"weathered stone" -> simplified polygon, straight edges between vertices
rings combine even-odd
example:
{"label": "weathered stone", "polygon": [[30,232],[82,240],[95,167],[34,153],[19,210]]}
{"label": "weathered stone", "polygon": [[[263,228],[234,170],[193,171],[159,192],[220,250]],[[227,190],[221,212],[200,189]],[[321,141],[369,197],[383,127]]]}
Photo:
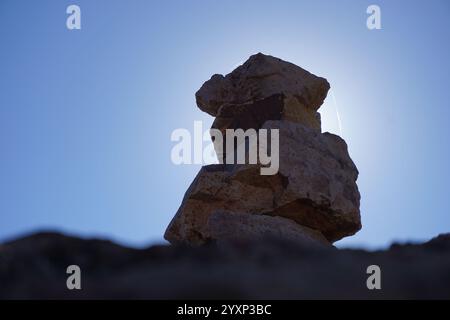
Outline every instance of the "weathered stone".
{"label": "weathered stone", "polygon": [[[268,208],[272,208],[273,200],[273,190],[281,190],[283,183],[280,176],[259,176],[259,166],[240,166],[218,165],[210,165],[203,167],[189,188],[178,211],[166,230],[165,238],[172,243],[185,243],[195,245],[203,244],[211,240],[207,225],[210,215],[217,210],[225,210],[244,213],[257,214],[265,212]],[[251,170],[250,176],[254,179],[249,183],[246,175]]]}
{"label": "weathered stone", "polygon": [[319,232],[309,228],[300,225],[289,219],[273,216],[229,212],[225,211],[214,211],[208,219],[207,226],[211,238],[220,242],[224,241],[262,241],[265,239],[282,239],[308,246],[331,246],[330,242]]}
{"label": "weathered stone", "polygon": [[[450,299],[450,234],[440,236],[423,244],[412,244],[394,245],[385,250],[369,251],[347,249],[343,250],[306,245],[293,241],[270,239],[247,241],[232,241],[198,247],[159,245],[141,249],[127,248],[108,241],[75,238],[54,233],[41,233],[0,244],[0,299],[188,299],[241,299],[245,300],[300,299]],[[66,283],[68,275],[64,272],[68,265],[79,265],[82,269],[82,290],[67,290]],[[382,267],[382,290],[368,290],[365,284],[369,276],[365,271],[372,263]]]}
{"label": "weathered stone", "polygon": [[[361,227],[359,204],[360,197],[356,183],[358,172],[348,153],[346,144],[340,137],[327,133],[321,134],[320,115],[317,111],[325,98],[329,88],[328,82],[291,63],[259,53],[250,57],[244,64],[225,76],[215,75],[201,87],[196,94],[197,104],[200,109],[216,117],[211,129],[218,129],[222,134],[217,141],[217,130],[211,132],[220,163],[237,163],[236,148],[246,153],[244,158],[248,164],[205,166],[199,173],[189,189],[177,213],[166,230],[165,238],[171,242],[198,245],[223,238],[260,237],[262,233],[277,234],[286,234],[288,238],[294,239],[296,235],[303,240],[306,234],[315,234],[319,237],[308,237],[312,242],[323,243],[320,239],[333,242],[358,231]],[[250,157],[249,149],[258,143],[258,148],[268,145],[268,153],[272,155],[271,145],[262,139],[270,139],[260,133],[279,129],[279,170],[269,170],[275,175],[260,175],[267,171],[254,156]],[[227,129],[240,130],[245,137],[226,136]],[[233,144],[229,144],[226,140],[233,138]]]}
{"label": "weathered stone", "polygon": [[322,133],[299,124],[285,121],[267,121],[261,128],[268,129],[279,129],[280,139],[280,165],[278,174],[270,176],[260,175],[259,165],[212,165],[203,167],[186,193],[183,203],[166,231],[165,238],[173,243],[183,242],[198,245],[211,240],[211,234],[207,227],[208,220],[213,211],[222,210],[250,214],[261,214],[288,218],[303,226],[319,231],[331,242],[353,234],[361,228],[359,209],[360,197],[356,183],[358,172],[348,153],[346,143],[338,136],[327,133]]}
{"label": "weathered stone", "polygon": [[226,163],[226,148],[227,144],[226,129],[241,129],[245,131],[249,129],[260,129],[267,120],[281,120],[283,116],[284,100],[284,94],[277,94],[251,103],[238,105],[225,104],[220,108],[219,113],[212,125],[212,129],[219,129],[223,138],[221,143],[216,143],[213,136],[214,147],[218,158],[221,163]]}
{"label": "weathered stone", "polygon": [[[196,94],[197,105],[202,110],[216,117],[218,122],[228,122],[230,112],[243,114],[247,126],[257,129],[258,122],[263,123],[267,120],[287,120],[300,123],[313,128],[320,129],[320,117],[316,111],[324,101],[330,86],[326,79],[316,76],[293,64],[274,57],[259,53],[252,56],[243,64],[226,76],[214,74],[209,81],[205,82]],[[273,105],[257,101],[264,100],[274,96],[281,100]],[[248,120],[248,114],[255,116],[258,110],[262,110],[255,122]],[[215,125],[223,128],[223,124]],[[239,111],[232,111],[235,107]]]}
{"label": "weathered stone", "polygon": [[279,175],[286,178],[286,185],[282,192],[274,200],[276,204],[271,214],[287,217],[303,225],[321,231],[332,243],[346,236],[352,235],[361,228],[361,224],[359,207],[360,203],[360,196],[356,182],[358,175],[358,170],[349,156],[346,142],[338,136],[330,133],[321,133],[298,124],[284,121],[268,121],[262,128],[267,129],[279,129],[280,135],[280,150],[279,154],[280,160]]}

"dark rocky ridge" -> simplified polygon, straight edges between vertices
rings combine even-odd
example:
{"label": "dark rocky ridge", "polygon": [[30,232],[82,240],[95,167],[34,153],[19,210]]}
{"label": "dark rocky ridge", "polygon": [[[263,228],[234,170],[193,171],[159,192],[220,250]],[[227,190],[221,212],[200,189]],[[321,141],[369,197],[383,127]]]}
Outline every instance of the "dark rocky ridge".
{"label": "dark rocky ridge", "polygon": [[[409,299],[450,299],[450,234],[442,235],[423,244],[392,245],[389,250],[370,252],[359,250],[343,250],[305,246],[279,239],[266,239],[253,242],[246,241],[222,242],[220,246],[213,243],[200,247],[158,245],[141,250],[128,248],[103,240],[86,240],[55,233],[38,233],[0,245],[0,299],[47,299],[56,298],[79,299],[91,298],[124,299],[161,299],[194,298],[215,299],[222,298],[245,299]],[[66,267],[73,264],[80,265],[82,272],[82,291],[70,291],[66,289]],[[366,285],[366,267],[373,264],[379,265],[382,272],[382,290],[367,290]]]}
{"label": "dark rocky ridge", "polygon": [[[327,95],[330,85],[325,78],[319,77],[296,65],[272,56],[259,53],[249,57],[247,61],[225,76],[216,74],[203,84],[196,94],[197,107],[215,117],[210,133],[220,165],[204,166],[187,191],[179,208],[166,230],[164,238],[173,244],[201,245],[213,240],[219,241],[223,238],[260,237],[268,232],[286,240],[331,246],[333,242],[356,233],[361,229],[360,194],[356,183],[359,173],[349,154],[346,142],[336,135],[321,132],[319,108]],[[272,156],[269,169],[263,161],[257,151],[269,151]],[[235,137],[235,130],[240,133],[240,138]],[[236,221],[245,225],[242,229]],[[239,158],[236,151],[242,152]],[[252,214],[256,217],[244,217]]]}

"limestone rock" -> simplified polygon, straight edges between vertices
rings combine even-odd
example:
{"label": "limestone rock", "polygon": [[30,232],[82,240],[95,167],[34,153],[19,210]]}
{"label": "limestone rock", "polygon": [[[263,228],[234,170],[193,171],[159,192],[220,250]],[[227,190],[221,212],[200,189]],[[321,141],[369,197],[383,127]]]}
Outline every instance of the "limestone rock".
{"label": "limestone rock", "polygon": [[[264,234],[307,243],[328,244],[355,233],[361,228],[359,205],[360,195],[356,184],[358,170],[349,156],[346,143],[336,135],[321,132],[319,109],[330,87],[326,79],[318,77],[295,65],[277,58],[259,53],[250,57],[244,64],[225,76],[215,75],[202,86],[196,94],[197,104],[200,109],[216,117],[212,127],[221,131],[223,139],[215,141],[215,150],[221,164],[203,167],[188,190],[178,211],[166,230],[165,238],[172,243],[183,243],[191,245],[202,245],[212,240],[219,241],[231,238],[261,238]],[[260,161],[253,164],[223,164],[228,162],[226,134],[227,129],[240,129],[247,133],[246,139],[233,139],[233,149],[239,148],[245,152],[248,161],[250,142],[258,135],[258,144],[260,148],[266,144],[260,138],[261,129],[279,130],[279,170],[273,175],[261,175],[262,166]]]}
{"label": "limestone rock", "polygon": [[213,143],[220,162],[225,162],[226,150],[225,151],[226,141],[224,133],[226,129],[259,129],[267,120],[283,120],[295,122],[320,131],[321,127],[320,115],[317,110],[325,98],[330,87],[326,79],[316,76],[293,64],[274,57],[259,53],[252,56],[242,65],[226,76],[215,75],[201,87],[196,94],[197,104],[201,110],[217,116],[211,128],[220,130],[224,137],[223,144]]}
{"label": "limestone rock", "polygon": [[[229,114],[234,113],[233,119],[242,118],[249,120],[247,114],[254,115],[262,110],[263,115],[258,116],[261,124],[268,120],[287,120],[301,123],[309,127],[320,129],[320,117],[316,111],[324,101],[330,86],[326,79],[316,76],[293,64],[271,56],[259,53],[250,57],[244,64],[225,76],[216,74],[200,88],[196,95],[197,104],[200,109],[216,117],[218,122],[226,123],[230,118]],[[258,103],[259,100],[264,100],[269,98],[280,99],[276,104]],[[243,114],[243,117],[236,117],[236,113]],[[256,128],[255,124],[249,124],[251,128]],[[224,126],[217,123],[216,123],[219,128]]]}
{"label": "limestone rock", "polygon": [[284,239],[304,245],[313,246],[320,246],[329,247],[331,245],[321,233],[312,229],[302,226],[289,219],[275,216],[245,214],[223,211],[217,211],[212,213],[208,220],[207,227],[212,239],[220,241],[259,241],[263,241],[266,239]]}
{"label": "limestone rock", "polygon": [[[193,245],[200,245],[212,240],[207,224],[210,216],[214,211],[221,210],[252,214],[261,214],[272,208],[273,200],[273,190],[282,190],[282,181],[280,176],[260,176],[258,166],[240,166],[218,165],[209,165],[203,167],[187,191],[180,207],[168,227],[164,237],[172,243],[185,243]],[[248,173],[254,181],[248,181]]]}
{"label": "limestone rock", "polygon": [[280,161],[278,174],[270,176],[260,175],[259,165],[212,165],[203,167],[188,190],[180,208],[168,228],[165,235],[166,239],[173,243],[183,242],[198,245],[212,239],[207,226],[210,215],[217,209],[249,214],[261,214],[288,218],[303,226],[319,231],[331,242],[353,234],[361,228],[359,209],[360,197],[356,183],[358,172],[348,153],[346,143],[336,135],[327,133],[323,134],[300,124],[284,121],[268,121],[261,127],[267,129],[279,128],[280,140]]}
{"label": "limestone rock", "polygon": [[285,121],[269,121],[261,128],[268,129],[279,129],[280,137],[280,147],[279,156],[280,162],[279,175],[285,179],[285,186],[283,190],[274,200],[275,204],[272,214],[287,217],[303,225],[321,231],[329,240],[333,242],[357,232],[361,227],[360,210],[360,195],[356,182],[358,175],[358,170],[348,154],[347,144],[339,136],[329,133],[321,133],[298,124]]}

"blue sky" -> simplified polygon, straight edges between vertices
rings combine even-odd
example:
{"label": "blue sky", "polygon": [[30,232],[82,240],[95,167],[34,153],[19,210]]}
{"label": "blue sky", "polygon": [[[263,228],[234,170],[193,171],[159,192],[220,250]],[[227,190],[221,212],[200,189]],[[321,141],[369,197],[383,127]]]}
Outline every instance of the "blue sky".
{"label": "blue sky", "polygon": [[[448,198],[450,176],[449,121],[450,29],[449,24],[450,2],[443,1],[205,1],[103,1],[43,1],[1,0],[0,9],[0,240],[36,230],[55,229],[79,235],[107,237],[125,244],[138,246],[161,241],[165,228],[176,211],[187,188],[200,166],[174,166],[170,159],[170,133],[177,128],[193,129],[193,120],[202,120],[208,127],[213,119],[196,108],[194,93],[213,73],[226,74],[254,53],[261,52],[285,59],[329,80],[336,99],[336,105],[329,96],[320,110],[323,116],[323,130],[341,134],[348,144],[350,153],[360,172],[358,183],[362,197],[361,208],[363,228],[357,235],[338,242],[340,246],[384,247],[392,241],[423,240],[450,230]],[[79,4],[82,14],[82,29],[71,31],[66,28],[66,7],[71,4]],[[382,29],[369,31],[366,26],[366,7],[377,3],[381,9]],[[336,106],[342,122],[342,133],[337,127]]]}

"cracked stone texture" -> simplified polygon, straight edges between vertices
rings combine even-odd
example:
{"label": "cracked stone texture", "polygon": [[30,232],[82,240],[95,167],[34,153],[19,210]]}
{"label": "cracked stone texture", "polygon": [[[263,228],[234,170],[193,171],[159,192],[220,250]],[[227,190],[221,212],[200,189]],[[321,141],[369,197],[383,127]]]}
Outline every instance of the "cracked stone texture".
{"label": "cracked stone texture", "polygon": [[212,165],[203,167],[186,193],[180,208],[167,229],[165,238],[173,243],[183,242],[197,245],[202,244],[212,239],[208,224],[209,217],[214,211],[223,209],[227,211],[258,215],[279,216],[290,219],[303,226],[319,231],[332,243],[361,229],[359,206],[360,197],[356,182],[358,171],[348,154],[346,143],[338,136],[328,133],[323,134],[313,129],[307,128],[300,124],[284,121],[269,121],[261,128],[268,129],[279,129],[280,139],[280,164],[278,174],[269,176],[260,175],[260,165]]}
{"label": "cracked stone texture", "polygon": [[229,105],[239,105],[243,107],[277,94],[283,96],[283,105],[280,111],[283,116],[282,120],[288,120],[305,124],[320,129],[320,122],[317,117],[316,112],[323,102],[330,87],[326,79],[316,76],[293,64],[271,56],[259,53],[252,56],[243,64],[226,76],[216,74],[200,88],[196,94],[196,100],[199,108],[213,116],[221,117],[221,113],[225,112],[222,108],[229,108]]}

